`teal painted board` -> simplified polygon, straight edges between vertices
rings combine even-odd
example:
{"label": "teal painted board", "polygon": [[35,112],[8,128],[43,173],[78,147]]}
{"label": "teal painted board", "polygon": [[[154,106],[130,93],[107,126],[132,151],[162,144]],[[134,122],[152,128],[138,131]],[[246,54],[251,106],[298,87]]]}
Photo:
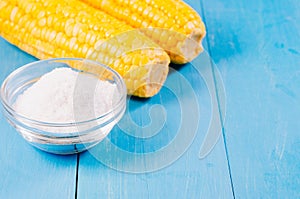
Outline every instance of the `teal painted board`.
{"label": "teal painted board", "polygon": [[[134,98],[128,99],[128,111],[121,121],[104,141],[88,152],[80,154],[78,177],[78,198],[232,198],[231,188],[223,139],[221,137],[209,155],[203,159],[199,159],[199,152],[210,124],[218,125],[211,121],[212,113],[211,97],[202,78],[190,63],[175,70],[169,75],[164,87],[159,94],[147,100],[141,100]],[[205,67],[200,55],[193,65],[201,64],[201,75],[205,74],[204,68],[211,70],[211,66]],[[190,83],[193,89],[189,91],[184,83],[180,81],[181,75]],[[193,105],[192,95],[188,92],[194,92],[199,108]],[[190,134],[194,129],[192,128],[196,119],[197,123],[195,135]],[[184,109],[179,107],[189,107],[188,117],[184,115]],[[157,133],[155,135],[145,138],[141,138],[151,132]],[[179,156],[173,154],[183,149],[185,150],[183,154]],[[192,139],[190,145],[184,144],[188,138]],[[184,131],[178,133],[181,124]],[[162,115],[161,106],[164,110],[165,119]],[[135,124],[142,128],[131,128]],[[148,124],[154,131],[148,131]],[[195,113],[199,113],[199,118],[195,118]],[[184,138],[178,138],[182,132]],[[176,142],[175,148],[169,149]],[[158,120],[166,121],[160,124]],[[210,60],[205,64],[210,64]],[[186,118],[187,122],[183,123]]]}
{"label": "teal painted board", "polygon": [[[11,199],[16,198],[36,198],[40,199],[45,198],[74,198],[75,194],[76,178],[76,155],[72,156],[58,156],[39,151],[30,145],[15,131],[13,127],[8,124],[1,112],[0,117],[0,130],[1,134],[0,145],[0,198],[7,198]],[[26,54],[15,47],[9,44],[0,37],[0,82],[2,83],[6,76],[18,67],[19,67],[36,59]]]}
{"label": "teal painted board", "polygon": [[227,107],[224,131],[232,177],[234,191],[236,198],[300,198],[300,125],[299,121],[300,113],[300,48],[299,1],[295,0],[283,1],[226,1],[215,0],[211,1],[203,1],[204,11],[208,33],[209,48],[212,56],[221,72],[226,90]]}
{"label": "teal painted board", "polygon": [[[210,125],[216,128],[221,127],[220,119],[212,120],[214,113],[219,118],[219,111],[217,105],[212,70],[216,66],[211,65],[210,59],[204,53],[191,63],[183,66],[170,65],[173,67],[163,88],[159,94],[147,100],[143,100],[135,98],[129,98],[127,112],[119,124],[113,129],[108,138],[91,150],[80,154],[78,176],[78,198],[233,198],[228,167],[223,138],[219,137],[218,141],[212,151],[202,159],[199,158],[200,149],[204,142]],[[200,2],[188,1],[193,6],[200,14]],[[185,134],[181,138],[177,129],[182,127]],[[182,117],[186,109],[189,116]],[[183,154],[176,158],[178,154],[184,148]],[[195,120],[197,128],[193,135]],[[170,147],[173,143],[177,143],[175,148]],[[183,119],[186,123],[183,126]]]}

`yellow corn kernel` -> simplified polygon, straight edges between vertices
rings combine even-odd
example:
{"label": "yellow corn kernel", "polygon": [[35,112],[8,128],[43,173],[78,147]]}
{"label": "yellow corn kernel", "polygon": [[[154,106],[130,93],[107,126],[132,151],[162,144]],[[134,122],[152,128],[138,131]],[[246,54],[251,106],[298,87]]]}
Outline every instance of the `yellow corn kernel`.
{"label": "yellow corn kernel", "polygon": [[[181,0],[149,0],[147,1],[143,0],[139,1],[107,0],[81,0],[96,8],[109,14],[125,22],[131,26],[139,29],[145,34],[167,51],[168,51],[172,62],[181,64],[190,61],[203,51],[202,44],[202,40],[206,33],[205,27],[198,13]],[[168,41],[160,37],[163,35],[169,37]],[[153,29],[157,29],[157,33],[153,33]]]}
{"label": "yellow corn kernel", "polygon": [[[158,92],[166,78],[168,71],[168,66],[170,59],[166,52],[144,35],[125,23],[80,1],[72,0],[0,0],[0,35],[7,40],[21,49],[41,59],[57,57],[78,57],[92,59],[109,66],[121,74],[123,77],[127,86],[128,93],[142,97],[149,97],[154,95]],[[94,70],[96,69],[80,68],[84,66],[72,66],[82,70]]]}

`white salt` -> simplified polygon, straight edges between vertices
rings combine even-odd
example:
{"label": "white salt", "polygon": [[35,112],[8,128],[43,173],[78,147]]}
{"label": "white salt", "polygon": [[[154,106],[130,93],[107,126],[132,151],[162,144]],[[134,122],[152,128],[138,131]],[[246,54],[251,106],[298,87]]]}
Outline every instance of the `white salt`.
{"label": "white salt", "polygon": [[110,83],[105,81],[102,81],[90,74],[80,73],[69,68],[58,68],[42,76],[39,80],[26,90],[19,96],[14,104],[14,109],[20,114],[31,119],[51,123],[68,123],[84,121],[93,119],[109,111],[112,107],[114,103],[113,99],[117,92],[116,85]]}

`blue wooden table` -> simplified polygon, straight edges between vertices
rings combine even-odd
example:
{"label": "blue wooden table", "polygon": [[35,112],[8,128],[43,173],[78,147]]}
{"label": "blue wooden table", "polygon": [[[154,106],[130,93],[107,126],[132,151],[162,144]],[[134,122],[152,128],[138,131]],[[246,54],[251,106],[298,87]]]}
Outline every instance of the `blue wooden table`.
{"label": "blue wooden table", "polygon": [[[76,155],[64,156],[54,155],[39,151],[28,144],[5,120],[1,113],[0,118],[0,198],[181,198],[300,198],[300,26],[300,4],[298,0],[234,1],[209,0],[193,1],[186,1],[200,13],[207,27],[207,35],[204,41],[206,51],[191,63],[183,66],[171,65],[171,70],[165,86],[158,95],[146,101],[129,97],[127,111],[124,117],[107,138],[92,150]],[[0,83],[13,70],[36,59],[13,46],[0,37]]]}

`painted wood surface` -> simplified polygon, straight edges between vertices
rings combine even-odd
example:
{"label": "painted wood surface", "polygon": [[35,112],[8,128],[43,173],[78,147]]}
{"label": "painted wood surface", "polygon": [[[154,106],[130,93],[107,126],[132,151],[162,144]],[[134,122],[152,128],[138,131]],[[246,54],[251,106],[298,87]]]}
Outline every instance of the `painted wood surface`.
{"label": "painted wood surface", "polygon": [[[172,69],[165,86],[160,94],[148,100],[140,100],[136,98],[128,98],[128,111],[120,124],[115,127],[107,139],[92,150],[76,156],[58,156],[45,153],[32,147],[0,116],[0,198],[300,198],[300,125],[298,121],[300,109],[300,42],[299,11],[300,5],[297,0],[259,1],[206,0],[199,1],[187,0],[188,3],[200,13],[204,20],[208,30],[204,43],[216,66],[203,54],[190,64],[179,66],[172,65]],[[36,59],[9,44],[0,38],[0,83],[14,69]],[[212,151],[203,158],[199,158],[201,148],[211,127],[223,129],[222,134]],[[212,120],[215,110],[220,114],[218,119]],[[188,115],[187,120],[181,117],[186,111]],[[225,116],[225,122],[219,119]],[[185,132],[186,136],[182,136],[181,132]]]}
{"label": "painted wood surface", "polygon": [[[78,176],[78,198],[200,198],[232,198],[231,186],[223,139],[219,140],[211,153],[203,159],[199,159],[199,151],[210,124],[222,126],[211,121],[211,97],[208,92],[204,82],[199,75],[194,75],[197,71],[193,69],[192,65],[188,64],[170,74],[165,85],[177,84],[177,87],[169,91],[164,88],[160,94],[148,100],[146,104],[144,100],[129,99],[129,111],[126,113],[125,118],[129,115],[136,125],[145,126],[137,129],[125,128],[121,125],[114,129],[106,140],[90,151],[80,154],[80,160]],[[177,150],[186,149],[185,153],[176,160],[175,156],[171,159],[174,151],[167,149],[175,142],[186,142],[179,138],[179,125],[182,125],[184,137],[192,136],[194,116],[193,111],[197,111],[197,107],[193,106],[188,91],[183,83],[178,80],[180,78],[179,74],[184,76],[191,84],[196,95],[197,104],[199,105],[200,114],[199,121],[196,117],[199,126],[195,133],[195,137],[191,137],[191,145],[185,145],[177,144],[173,150]],[[161,117],[162,112],[156,106],[161,106],[164,108],[166,120],[161,129],[155,132],[156,124]],[[138,137],[146,131],[146,125],[150,125],[156,135],[152,137],[142,139]],[[177,99],[181,105],[186,104],[190,108],[188,116],[178,113],[179,105]],[[166,159],[168,162],[160,170],[156,171]],[[193,65],[204,63],[197,59]],[[184,119],[188,121],[187,123],[177,124]],[[129,136],[126,134],[132,134],[134,130],[135,136]],[[117,147],[120,152],[113,149],[112,148]],[[145,153],[141,158],[140,153]],[[163,151],[162,157],[159,151]]]}
{"label": "painted wood surface", "polygon": [[[201,75],[211,74],[213,67],[207,57],[201,57],[190,64],[182,66],[173,66],[174,70],[169,75],[164,89],[156,96],[146,101],[133,98],[129,99],[128,114],[136,125],[144,127],[139,129],[116,127],[106,141],[99,144],[95,150],[80,154],[78,178],[78,198],[233,198],[223,138],[221,137],[212,152],[204,159],[199,159],[199,151],[210,124],[221,127],[220,121],[211,121],[213,105],[212,101],[216,100],[213,76],[206,81]],[[186,152],[177,160],[161,170],[145,173],[134,174],[142,168],[146,171],[150,171],[153,166],[157,166],[173,154],[166,149],[177,139],[176,134],[179,127],[178,123],[182,120],[187,119],[188,123],[184,124],[185,133],[189,136],[190,131],[189,127],[193,125],[194,116],[193,111],[197,111],[197,107],[193,105],[192,97],[185,83],[187,80],[196,96],[196,103],[199,107],[200,118],[198,122],[199,126],[190,147],[186,148]],[[160,105],[164,108],[166,120],[162,125],[162,129],[153,137],[146,139],[138,139],[139,135],[147,132],[148,124],[154,133],[162,116],[161,110],[155,108]],[[190,114],[186,116],[177,111],[180,103],[189,107]],[[200,2],[193,2],[188,2],[200,12]],[[114,147],[127,152],[118,157],[119,152],[109,149]],[[159,150],[166,151],[165,156],[159,156]],[[151,159],[147,154],[154,153],[155,158]],[[136,131],[134,136],[128,136],[131,131]],[[139,157],[137,153],[145,153],[144,157]],[[212,94],[208,90],[210,84],[212,88]],[[177,150],[184,146],[178,145]],[[181,76],[186,81],[181,81]],[[171,89],[168,85],[174,85]],[[109,169],[108,165],[114,169]],[[195,68],[199,69],[199,73]]]}
{"label": "painted wood surface", "polygon": [[[1,113],[0,116],[0,132],[1,136],[0,141],[0,198],[6,199],[21,198],[74,198],[75,193],[76,161],[76,156],[58,156],[49,154],[36,149],[29,145],[7,122]],[[0,82],[2,83],[6,76],[15,69],[25,64],[37,60],[9,44],[0,37],[0,65],[1,63]]]}
{"label": "painted wood surface", "polygon": [[224,131],[233,183],[233,188],[236,198],[300,198],[300,125],[299,121],[300,113],[300,42],[299,38],[300,34],[299,13],[300,5],[298,0],[276,1],[267,0],[263,1],[231,1],[211,0],[213,1],[203,1],[203,8],[208,32],[209,50],[221,72],[226,89],[227,109]]}

